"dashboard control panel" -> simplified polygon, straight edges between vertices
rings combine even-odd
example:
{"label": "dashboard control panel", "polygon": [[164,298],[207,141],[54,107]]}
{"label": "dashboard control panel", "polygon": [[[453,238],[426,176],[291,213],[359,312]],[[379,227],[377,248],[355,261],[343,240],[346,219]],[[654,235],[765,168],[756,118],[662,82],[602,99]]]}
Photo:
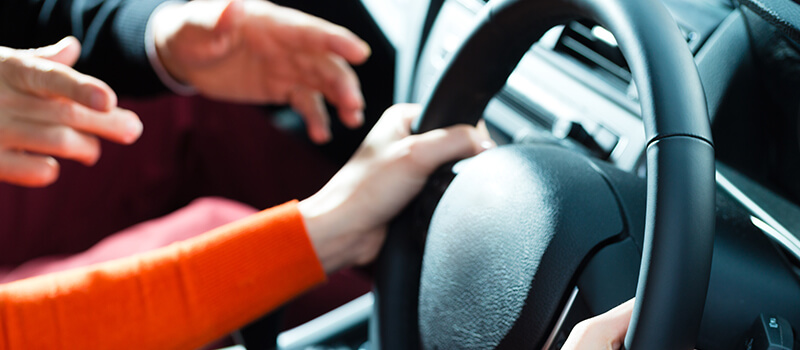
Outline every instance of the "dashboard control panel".
{"label": "dashboard control panel", "polygon": [[[557,143],[611,162],[623,170],[643,173],[643,153],[646,143],[635,83],[611,33],[590,21],[578,20],[551,29],[526,53],[504,87],[486,107],[485,120],[500,143],[515,142],[548,142]],[[484,0],[447,0],[443,4],[419,57],[410,94],[412,102],[422,102],[427,99],[440,73],[473,26],[477,15],[485,5]],[[720,0],[685,1],[681,0],[665,0],[692,52],[697,54],[708,38],[732,10],[729,4]]]}

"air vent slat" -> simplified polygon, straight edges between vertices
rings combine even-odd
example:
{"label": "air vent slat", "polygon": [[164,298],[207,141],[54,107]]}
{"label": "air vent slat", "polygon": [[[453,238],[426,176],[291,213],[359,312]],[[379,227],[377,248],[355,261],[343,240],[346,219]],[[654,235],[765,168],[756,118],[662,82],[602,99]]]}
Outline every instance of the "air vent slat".
{"label": "air vent slat", "polygon": [[604,30],[594,30],[596,25],[587,21],[575,21],[566,25],[555,47],[555,51],[563,53],[583,63],[591,69],[622,82],[614,85],[627,86],[632,80],[630,70],[613,38],[598,37],[598,33],[609,33]]}
{"label": "air vent slat", "polygon": [[565,37],[561,39],[561,44],[562,44],[573,52],[579,55],[577,58],[585,63],[589,63],[597,65],[615,76],[626,82],[631,82],[631,74],[627,67],[624,67],[610,60],[604,56],[574,39],[569,37]]}

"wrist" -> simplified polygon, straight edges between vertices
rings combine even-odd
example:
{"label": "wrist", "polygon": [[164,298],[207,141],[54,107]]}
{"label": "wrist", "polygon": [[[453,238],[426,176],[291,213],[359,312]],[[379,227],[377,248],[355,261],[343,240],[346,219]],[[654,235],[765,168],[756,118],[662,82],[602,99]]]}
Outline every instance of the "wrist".
{"label": "wrist", "polygon": [[347,252],[340,239],[341,234],[340,229],[341,224],[335,221],[338,205],[331,203],[318,193],[298,203],[298,209],[303,217],[306,230],[314,248],[318,258],[326,273],[330,273],[349,265],[350,257],[347,256]]}
{"label": "wrist", "polygon": [[343,268],[367,263],[373,259],[382,242],[382,235],[373,234],[372,230],[358,229],[354,223],[359,221],[355,214],[347,211],[345,199],[329,193],[324,189],[298,204],[298,209],[303,217],[307,232],[321,264],[327,273],[331,273]]}
{"label": "wrist", "polygon": [[180,29],[182,21],[182,10],[185,4],[181,1],[168,2],[156,9],[151,18],[149,25],[150,35],[157,60],[164,72],[177,84],[186,86],[187,76],[183,66],[176,61],[174,56],[170,49],[171,40]]}

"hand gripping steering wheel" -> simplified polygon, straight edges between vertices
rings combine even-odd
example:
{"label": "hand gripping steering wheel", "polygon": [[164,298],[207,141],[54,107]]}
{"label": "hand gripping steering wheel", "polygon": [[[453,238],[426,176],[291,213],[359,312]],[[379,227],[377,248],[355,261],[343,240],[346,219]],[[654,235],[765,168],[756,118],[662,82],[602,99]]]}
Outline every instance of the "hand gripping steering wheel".
{"label": "hand gripping steering wheel", "polygon": [[[425,190],[394,222],[378,261],[376,315],[370,340],[381,349],[458,348],[541,348],[577,269],[591,251],[619,231],[619,219],[598,212],[615,207],[613,192],[586,158],[563,150],[534,151],[518,145],[485,152],[474,160],[480,169],[458,175],[439,201],[452,176],[448,167],[433,175]],[[625,349],[692,349],[699,329],[709,278],[713,243],[715,206],[714,152],[704,94],[693,59],[672,17],[658,0],[494,0],[484,7],[474,29],[448,64],[415,127],[415,133],[460,123],[476,124],[492,96],[499,91],[523,55],[547,29],[574,19],[589,18],[613,32],[636,81],[647,138],[647,193],[644,241],[634,312],[625,342]],[[583,198],[592,188],[597,189],[590,199]],[[606,225],[611,235],[603,235]]]}

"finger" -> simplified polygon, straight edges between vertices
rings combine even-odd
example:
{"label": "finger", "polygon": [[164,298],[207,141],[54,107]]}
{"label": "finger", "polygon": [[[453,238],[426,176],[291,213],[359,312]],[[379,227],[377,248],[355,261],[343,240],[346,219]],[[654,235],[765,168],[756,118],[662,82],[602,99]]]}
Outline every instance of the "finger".
{"label": "finger", "polygon": [[295,50],[304,51],[329,52],[342,57],[348,62],[355,64],[361,64],[370,56],[371,50],[368,44],[346,28],[331,23],[319,18],[289,8],[279,8],[274,17],[282,19],[274,22],[272,28],[269,28],[283,44]]}
{"label": "finger", "polygon": [[363,125],[364,119],[364,114],[362,109],[337,108],[337,111],[340,121],[347,127],[351,129],[355,129]]}
{"label": "finger", "polygon": [[627,332],[635,302],[635,299],[631,299],[603,314],[606,319],[612,332],[613,338],[619,340],[619,344],[620,346]]}
{"label": "finger", "polygon": [[290,97],[290,103],[294,109],[302,115],[305,122],[308,134],[312,141],[318,144],[322,144],[330,140],[331,136],[329,122],[330,119],[324,102],[321,94],[303,88],[299,88],[294,90]]}
{"label": "finger", "polygon": [[330,50],[346,59],[349,63],[358,65],[364,63],[371,55],[371,49],[369,45],[354,34],[343,28],[339,27],[347,32],[345,33],[335,33],[331,34],[326,38],[327,46]]}
{"label": "finger", "polygon": [[69,36],[64,38],[57,43],[49,46],[35,49],[32,52],[34,56],[63,64],[67,66],[73,66],[77,61],[80,55],[81,45],[79,41],[74,36]]}
{"label": "finger", "polygon": [[105,112],[97,111],[65,99],[60,98],[52,99],[46,99],[22,95],[17,97],[6,106],[6,112],[17,117],[17,119],[27,119],[52,124],[60,124],[122,144],[131,144],[139,138],[143,130],[143,126],[137,115],[130,111],[118,108]]}
{"label": "finger", "polygon": [[378,145],[400,140],[411,134],[411,126],[414,120],[419,116],[422,109],[419,104],[395,104],[387,109],[379,119],[376,124],[368,134],[362,145]]}
{"label": "finger", "polygon": [[0,182],[5,182],[28,187],[41,187],[46,186],[52,183],[58,178],[59,170],[59,165],[57,161],[51,157],[39,155],[33,155],[6,150],[0,150]]}
{"label": "finger", "polygon": [[618,320],[624,321],[626,319],[630,319],[635,303],[635,297],[621,304],[608,311],[606,315],[613,319]]}
{"label": "finger", "polygon": [[564,345],[563,350],[574,350],[590,348],[603,349],[617,349],[621,348],[630,320],[634,304],[634,300],[632,299],[603,314],[581,322],[573,329]]}
{"label": "finger", "polygon": [[629,326],[630,321],[634,305],[635,299],[630,299],[630,300],[616,307],[602,315],[600,317],[604,325],[602,331],[605,335],[608,344],[614,349],[620,349],[622,345]]}
{"label": "finger", "polygon": [[427,175],[434,171],[439,166],[447,162],[461,159],[473,156],[490,147],[488,141],[474,127],[466,125],[457,125],[446,128],[434,130],[421,134],[408,137],[412,143],[410,150],[410,155],[415,164],[419,165],[422,172]]}
{"label": "finger", "polygon": [[45,97],[63,97],[97,110],[108,111],[114,108],[117,102],[116,96],[109,86],[97,79],[80,73],[65,65],[36,57],[15,57],[6,60],[0,67],[0,74],[11,87],[20,92]]}
{"label": "finger", "polygon": [[309,88],[321,91],[329,102],[337,108],[341,120],[347,127],[354,128],[360,126],[363,122],[363,109],[365,104],[358,77],[349,65],[340,58],[329,55],[323,55],[309,58],[312,62],[306,66],[302,59],[296,60],[297,68],[301,73],[301,79],[307,84]]}
{"label": "finger", "polygon": [[21,150],[75,160],[87,165],[94,165],[100,156],[100,144],[97,138],[74,130],[68,127],[59,125],[35,123],[16,120],[6,120],[0,129],[0,148]]}
{"label": "finger", "polygon": [[486,123],[485,119],[481,118],[476,125],[476,130],[477,128],[478,132],[485,136],[485,138],[491,140],[490,135],[490,133]]}
{"label": "finger", "polygon": [[410,134],[413,123],[420,117],[423,110],[421,104],[398,104],[394,105],[388,109],[386,113],[396,113],[398,117],[402,119],[402,125],[405,130]]}

